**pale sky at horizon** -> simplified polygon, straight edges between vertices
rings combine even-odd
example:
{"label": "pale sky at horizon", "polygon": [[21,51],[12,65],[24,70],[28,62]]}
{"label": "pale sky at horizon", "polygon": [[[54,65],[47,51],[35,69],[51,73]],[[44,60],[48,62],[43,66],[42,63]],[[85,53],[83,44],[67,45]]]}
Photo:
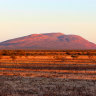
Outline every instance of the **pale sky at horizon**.
{"label": "pale sky at horizon", "polygon": [[96,43],[96,37],[95,39],[96,33],[96,0],[0,0],[0,42],[3,41],[10,39],[11,39],[28,35],[33,34],[41,33],[60,32],[66,34],[70,34],[79,35],[88,40],[92,42]]}

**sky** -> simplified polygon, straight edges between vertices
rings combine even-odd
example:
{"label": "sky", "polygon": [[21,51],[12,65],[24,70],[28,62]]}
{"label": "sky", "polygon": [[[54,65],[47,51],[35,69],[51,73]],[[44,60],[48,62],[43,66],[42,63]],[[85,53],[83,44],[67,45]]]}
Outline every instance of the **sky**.
{"label": "sky", "polygon": [[32,34],[46,33],[55,32],[60,32],[66,34],[72,34],[79,35],[88,40],[92,42],[96,43],[96,4],[96,0],[0,0],[0,42],[10,39],[25,36]]}

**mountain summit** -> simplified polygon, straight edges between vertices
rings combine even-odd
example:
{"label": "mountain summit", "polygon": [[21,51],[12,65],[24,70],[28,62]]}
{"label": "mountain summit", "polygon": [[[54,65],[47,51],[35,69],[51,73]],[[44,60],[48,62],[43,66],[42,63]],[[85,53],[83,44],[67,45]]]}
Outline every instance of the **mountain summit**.
{"label": "mountain summit", "polygon": [[48,49],[46,50],[50,49],[54,49],[52,50],[57,49],[96,49],[96,44],[92,43],[85,39],[77,35],[66,35],[62,33],[45,33],[43,34],[33,34],[26,36],[13,39],[5,41],[0,43],[0,49],[41,49],[39,50],[44,49]]}

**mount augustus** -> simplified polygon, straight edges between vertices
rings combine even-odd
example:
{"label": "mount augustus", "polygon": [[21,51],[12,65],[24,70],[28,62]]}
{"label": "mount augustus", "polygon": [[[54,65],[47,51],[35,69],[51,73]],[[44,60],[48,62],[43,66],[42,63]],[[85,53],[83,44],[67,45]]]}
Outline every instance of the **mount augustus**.
{"label": "mount augustus", "polygon": [[79,36],[75,35],[67,35],[60,33],[47,33],[45,34],[34,34],[22,37],[9,40],[5,41],[0,43],[0,49],[96,49],[96,44],[92,43],[87,40],[86,40],[83,38]]}

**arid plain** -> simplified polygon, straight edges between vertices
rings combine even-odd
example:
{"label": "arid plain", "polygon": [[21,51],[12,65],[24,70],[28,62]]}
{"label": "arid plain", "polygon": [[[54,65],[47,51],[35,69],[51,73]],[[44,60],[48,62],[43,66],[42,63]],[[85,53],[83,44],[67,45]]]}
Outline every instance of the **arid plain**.
{"label": "arid plain", "polygon": [[1,50],[0,53],[0,96],[95,96],[96,92],[96,51],[94,50],[49,50]]}

